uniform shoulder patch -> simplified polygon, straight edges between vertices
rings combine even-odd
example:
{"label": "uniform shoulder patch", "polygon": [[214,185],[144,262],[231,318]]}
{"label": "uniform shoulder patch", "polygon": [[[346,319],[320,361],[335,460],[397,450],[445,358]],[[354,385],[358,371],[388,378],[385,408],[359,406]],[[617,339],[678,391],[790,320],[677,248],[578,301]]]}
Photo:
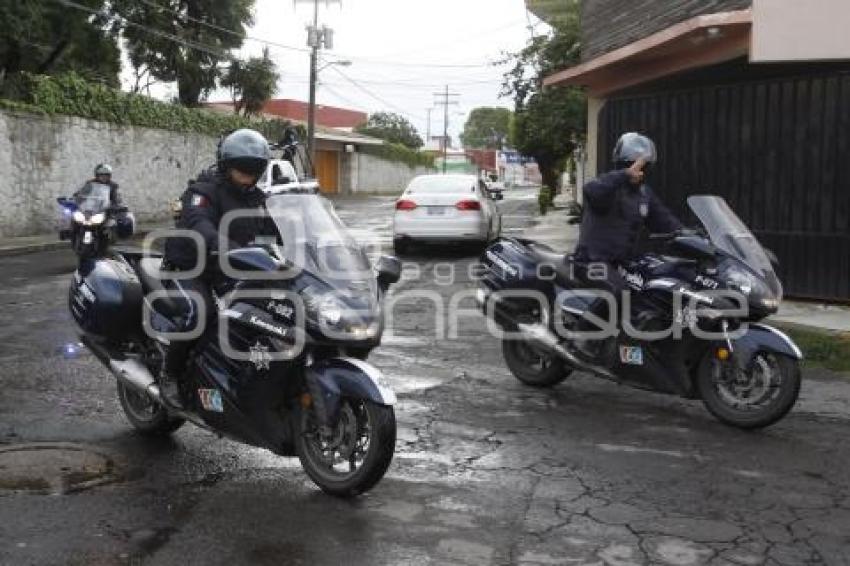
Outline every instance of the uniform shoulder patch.
{"label": "uniform shoulder patch", "polygon": [[204,195],[198,193],[194,193],[191,197],[190,202],[191,206],[200,207],[208,207],[210,203],[209,198]]}

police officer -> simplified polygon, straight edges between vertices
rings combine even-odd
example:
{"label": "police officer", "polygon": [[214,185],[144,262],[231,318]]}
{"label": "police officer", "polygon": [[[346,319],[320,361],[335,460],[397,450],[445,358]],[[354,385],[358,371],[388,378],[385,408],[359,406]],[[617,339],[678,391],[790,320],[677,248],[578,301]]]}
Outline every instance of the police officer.
{"label": "police officer", "polygon": [[[575,256],[580,261],[594,264],[592,271],[596,276],[594,283],[613,294],[618,302],[627,286],[619,268],[638,253],[638,246],[642,232],[663,233],[674,232],[682,228],[682,224],[664,205],[645,181],[657,159],[655,144],[647,137],[638,133],[630,132],[620,136],[613,153],[614,170],[589,181],[583,188],[585,206]],[[591,356],[596,354],[589,341],[580,340],[576,342],[581,352]],[[592,311],[599,316],[607,314],[607,302],[599,301]]]}
{"label": "police officer", "polygon": [[[121,207],[125,206],[123,196],[119,189],[119,185],[112,180],[113,168],[108,163],[99,163],[94,170],[94,177],[86,182],[83,187],[74,193],[73,197],[76,198],[87,196],[92,184],[97,183],[110,186],[110,207]],[[127,211],[123,211],[115,216],[116,224],[116,231],[118,236],[124,238],[132,236],[134,225],[133,217]]]}
{"label": "police officer", "polygon": [[[208,256],[199,258],[196,242],[184,237],[170,237],[166,242],[163,266],[164,270],[183,271],[192,270],[201,261],[205,271],[196,279],[165,279],[164,284],[172,293],[171,299],[178,305],[181,312],[178,322],[184,332],[193,331],[199,324],[205,325],[214,312],[210,289],[211,268],[217,265],[217,260],[209,258],[209,252],[225,252],[220,247],[220,231],[222,219],[230,211],[245,211],[252,215],[239,217],[228,224],[225,238],[227,249],[244,247],[260,235],[268,233],[268,223],[255,212],[264,215],[264,194],[256,184],[266,169],[271,156],[268,141],[258,132],[248,129],[239,129],[226,136],[219,145],[216,167],[201,174],[198,179],[188,187],[181,197],[182,210],[176,228],[197,232],[204,241]],[[188,352],[194,342],[186,340],[172,340],[167,349],[161,382],[161,391],[166,402],[178,409],[181,405],[178,381],[185,369]]]}

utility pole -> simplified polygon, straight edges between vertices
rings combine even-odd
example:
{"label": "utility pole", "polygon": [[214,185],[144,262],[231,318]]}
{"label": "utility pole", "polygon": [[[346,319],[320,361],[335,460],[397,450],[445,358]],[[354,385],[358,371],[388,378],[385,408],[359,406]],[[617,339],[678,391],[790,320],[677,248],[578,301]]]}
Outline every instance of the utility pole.
{"label": "utility pole", "polygon": [[426,109],[427,117],[426,140],[426,144],[431,141],[431,114],[434,109],[433,107]]}
{"label": "utility pole", "polygon": [[436,93],[432,93],[437,97],[443,99],[435,101],[435,106],[444,106],[444,120],[443,143],[443,162],[442,171],[445,175],[447,166],[448,137],[449,115],[449,105],[459,105],[459,101],[451,99],[453,97],[457,97],[461,95],[458,93],[453,93],[449,92],[449,87],[447,84],[444,92]]}
{"label": "utility pole", "polygon": [[[309,2],[313,4],[313,12],[312,25],[307,25],[307,45],[311,48],[310,55],[309,99],[308,112],[308,132],[307,149],[311,164],[312,172],[315,177],[315,136],[316,90],[318,75],[318,68],[319,50],[323,47],[327,49],[333,49],[333,30],[326,26],[318,27],[319,4],[320,0],[295,0],[295,2]],[[340,0],[322,0],[326,2]]]}

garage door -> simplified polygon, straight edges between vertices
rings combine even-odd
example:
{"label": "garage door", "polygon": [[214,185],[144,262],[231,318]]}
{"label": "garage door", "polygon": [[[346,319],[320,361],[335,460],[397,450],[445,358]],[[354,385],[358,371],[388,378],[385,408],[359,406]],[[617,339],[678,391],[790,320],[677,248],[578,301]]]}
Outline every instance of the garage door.
{"label": "garage door", "polygon": [[766,246],[774,250],[780,259],[779,274],[790,296],[850,300],[850,177],[845,172],[850,151],[850,72],[797,77],[755,80],[610,100],[599,119],[599,170],[610,167],[607,159],[620,132],[644,131],[658,142],[660,160],[654,176],[664,200],[683,215],[687,195],[709,193],[723,196]]}
{"label": "garage door", "polygon": [[316,150],[316,170],[321,192],[328,194],[336,194],[339,189],[339,152],[323,150]]}

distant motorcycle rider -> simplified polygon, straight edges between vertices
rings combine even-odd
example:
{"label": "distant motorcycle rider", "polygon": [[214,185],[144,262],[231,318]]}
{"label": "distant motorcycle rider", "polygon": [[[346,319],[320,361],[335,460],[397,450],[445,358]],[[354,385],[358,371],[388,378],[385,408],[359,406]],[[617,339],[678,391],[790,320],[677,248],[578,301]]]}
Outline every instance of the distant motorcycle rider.
{"label": "distant motorcycle rider", "polygon": [[[196,181],[190,184],[181,197],[182,210],[176,224],[177,228],[197,232],[203,239],[207,253],[207,257],[198,257],[196,242],[184,237],[171,237],[166,242],[163,269],[167,271],[185,271],[194,269],[199,261],[204,265],[204,272],[197,278],[164,280],[165,287],[174,293],[170,298],[177,304],[182,315],[179,319],[181,326],[180,331],[188,332],[206,324],[215,311],[210,288],[211,282],[209,265],[218,261],[209,258],[210,251],[225,252],[220,246],[220,225],[223,217],[230,211],[259,212],[264,215],[265,194],[257,187],[257,182],[266,169],[271,156],[268,142],[260,133],[249,129],[240,129],[226,136],[219,144],[216,167],[202,173]],[[188,352],[195,341],[185,340],[172,340],[166,350],[165,362],[160,382],[163,397],[170,406],[181,408],[179,380],[185,369]],[[265,219],[254,216],[237,218],[228,225],[225,237],[228,249],[244,247],[260,235],[266,234],[268,230]]]}
{"label": "distant motorcycle rider", "polygon": [[[665,233],[673,232],[682,228],[682,224],[657,197],[646,181],[657,159],[656,146],[650,138],[635,132],[628,132],[620,137],[613,152],[614,170],[603,174],[588,182],[583,189],[585,205],[575,257],[582,262],[592,264],[601,268],[592,270],[600,277],[591,277],[598,286],[612,293],[618,302],[627,284],[620,271],[622,265],[637,255],[642,232]],[[596,354],[591,341],[579,340],[577,344],[582,353],[591,356]],[[599,299],[590,312],[602,317],[607,314],[607,302]]]}
{"label": "distant motorcycle rider", "polygon": [[[113,170],[112,166],[107,163],[99,163],[94,169],[94,177],[86,181],[82,187],[73,194],[73,199],[79,199],[85,197],[92,184],[97,184],[108,185],[110,188],[110,207],[122,207],[126,206],[124,199],[118,184],[112,180]],[[132,215],[125,211],[115,215],[116,227],[117,236],[124,238],[131,236],[134,229],[134,221]]]}

